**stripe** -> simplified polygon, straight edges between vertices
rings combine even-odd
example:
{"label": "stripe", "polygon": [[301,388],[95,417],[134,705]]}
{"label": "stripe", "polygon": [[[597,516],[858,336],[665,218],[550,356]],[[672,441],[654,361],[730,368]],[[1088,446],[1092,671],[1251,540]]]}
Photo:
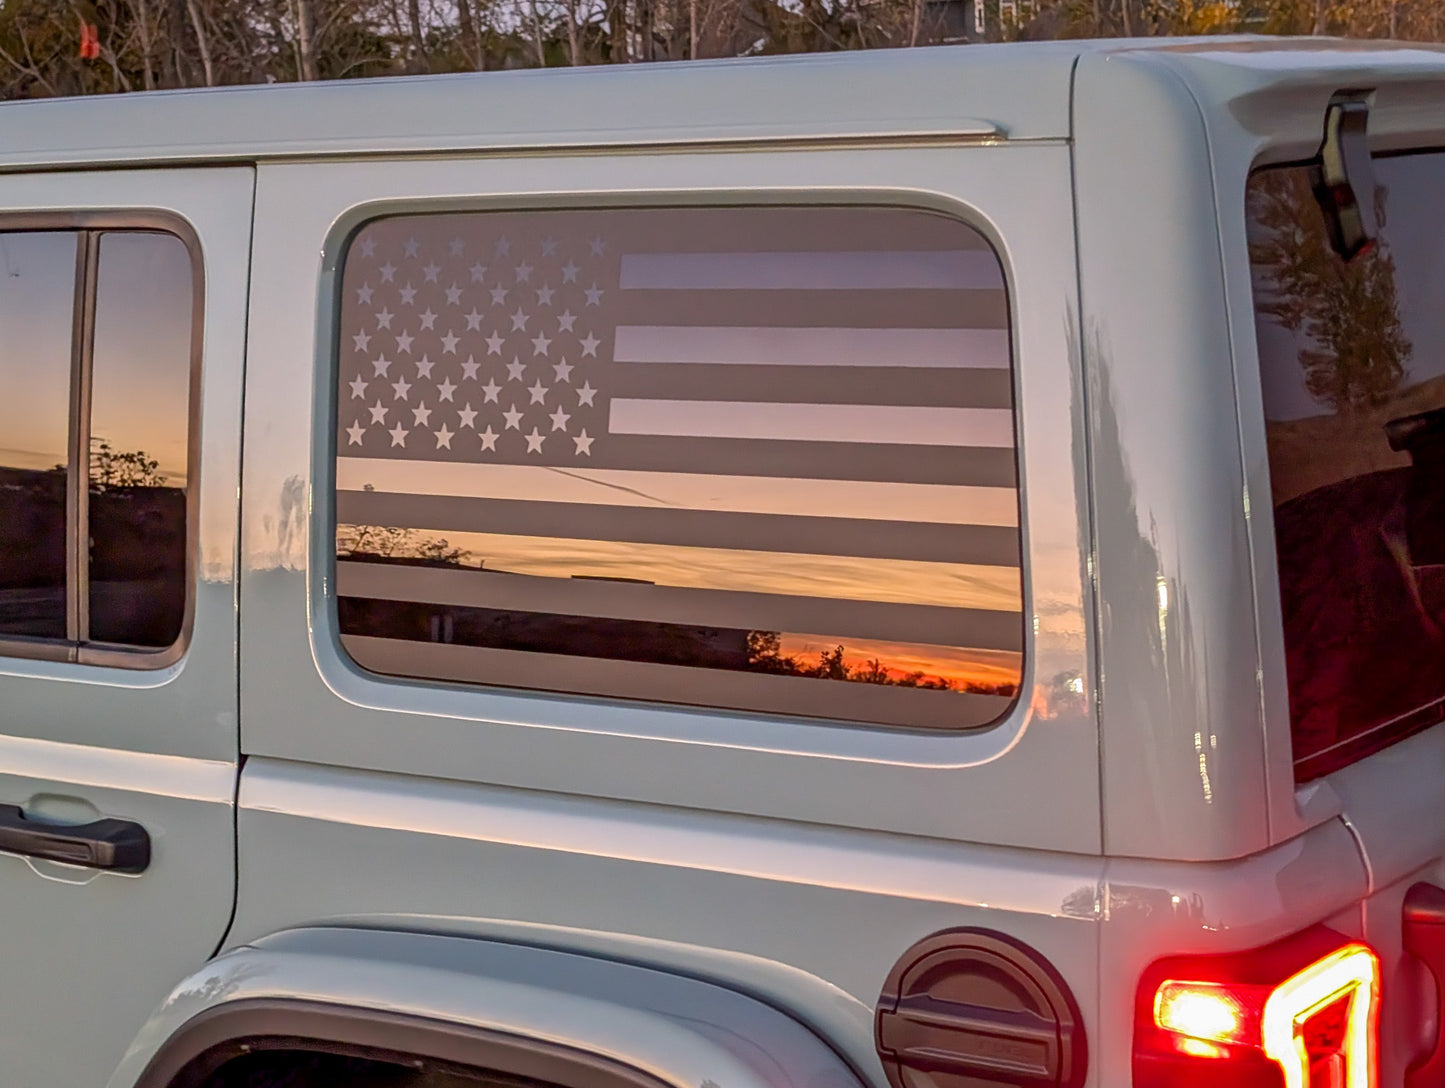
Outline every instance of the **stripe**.
{"label": "stripe", "polygon": [[1008,298],[1002,289],[878,291],[847,290],[819,291],[794,290],[787,292],[741,289],[722,292],[647,290],[620,292],[607,298],[609,318],[617,325],[646,325],[656,322],[663,313],[672,325],[730,326],[735,325],[838,326],[868,328],[949,328],[1006,329],[1009,322]]}
{"label": "stripe", "polygon": [[423,526],[461,532],[502,532],[513,535],[825,556],[1015,567],[1020,563],[1019,536],[1014,528],[763,514],[579,504],[540,501],[346,491],[337,493],[337,518],[342,523],[395,526]]}
{"label": "stripe", "polygon": [[780,290],[990,289],[1003,286],[999,261],[990,250],[962,250],[879,250],[783,252],[626,253],[620,259],[620,285],[622,289],[703,290],[760,289]]}
{"label": "stripe", "polygon": [[732,401],[790,403],[847,403],[877,405],[997,408],[1013,408],[1013,375],[1008,369],[965,369],[953,370],[904,367],[872,367],[838,368],[827,373],[825,381],[815,367],[656,363],[614,365],[607,380],[611,396],[668,399],[703,399],[722,389]]}
{"label": "stripe", "polygon": [[826,718],[919,728],[960,729],[987,725],[1003,716],[1015,702],[1010,697],[904,688],[797,677],[730,673],[715,669],[596,659],[434,643],[425,643],[342,634],[343,647],[362,668],[391,675],[538,690],[559,691],[689,705],[726,708],[810,718]]}
{"label": "stripe", "polygon": [[[1017,612],[1021,610],[1021,582],[1019,568],[825,555],[810,555],[607,541],[464,532],[438,525],[415,525],[415,530],[444,535],[448,545],[469,552],[468,561],[483,563],[487,570],[559,578],[597,578],[701,589],[732,590],[854,601],[858,600]],[[338,526],[338,538],[344,541],[358,529],[344,522]]]}
{"label": "stripe", "polygon": [[583,579],[540,578],[497,572],[421,567],[386,562],[337,562],[337,596],[599,617],[752,630],[828,632],[831,637],[1019,652],[1023,647],[1023,622],[1019,612],[816,598],[766,593],[712,590]]}
{"label": "stripe", "polygon": [[1016,527],[1018,522],[1016,490],[1002,488],[734,476],[441,461],[405,461],[341,457],[337,459],[337,491],[399,493],[418,495],[510,499],[680,510],[694,510]]}
{"label": "stripe", "polygon": [[1013,448],[1013,415],[1011,410],[818,404],[798,405],[720,401],[647,400],[615,397],[609,404],[609,432],[679,437],[703,437],[789,441],[818,441],[844,443]]}
{"label": "stripe", "polygon": [[913,367],[1006,369],[1010,363],[1009,332],[1005,329],[874,328],[739,326],[619,325],[615,331],[613,358],[616,362],[741,364],[838,367],[895,365]]}
{"label": "stripe", "polygon": [[[631,253],[711,253],[739,251],[776,252],[806,251],[827,252],[842,243],[852,250],[979,250],[991,253],[990,243],[976,230],[950,215],[909,209],[849,206],[696,208],[620,210],[590,213],[585,225],[580,218],[565,224],[573,237],[584,239],[597,232],[616,242],[615,251]],[[560,237],[564,221],[559,220],[556,235]],[[537,213],[527,213],[534,225]]]}

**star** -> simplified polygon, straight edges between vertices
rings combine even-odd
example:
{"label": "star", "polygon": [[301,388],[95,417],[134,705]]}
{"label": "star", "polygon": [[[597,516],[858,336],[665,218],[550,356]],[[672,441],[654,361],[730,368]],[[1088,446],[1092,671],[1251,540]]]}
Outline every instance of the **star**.
{"label": "star", "polygon": [[457,344],[460,338],[449,331],[447,335],[442,338],[443,347],[444,353],[455,353]]}
{"label": "star", "polygon": [[405,244],[405,256],[409,258],[414,258],[418,256],[419,250],[419,241],[414,237],[410,237]]}
{"label": "star", "polygon": [[449,449],[453,434],[444,423],[441,428],[434,432],[437,442],[437,448],[440,449],[444,448]]}
{"label": "star", "polygon": [[473,356],[469,356],[467,361],[462,365],[464,380],[476,380],[478,376],[478,372],[480,364],[476,363]]}
{"label": "star", "polygon": [[594,397],[597,391],[590,386],[590,382],[584,382],[584,386],[577,390],[579,401],[579,405],[594,406]]}
{"label": "star", "polygon": [[363,257],[369,258],[374,256],[376,244],[374,240],[368,237],[362,240],[360,244]]}
{"label": "star", "polygon": [[361,445],[364,433],[364,429],[359,422],[354,422],[346,431],[349,437],[349,444],[354,445]]}
{"label": "star", "polygon": [[414,337],[408,332],[404,331],[397,336],[397,344],[398,350],[407,353],[411,353],[411,347]]}
{"label": "star", "polygon": [[352,393],[353,399],[362,398],[367,387],[367,383],[362,377],[358,376],[349,383]]}
{"label": "star", "polygon": [[568,309],[558,316],[559,328],[559,332],[572,332],[576,318]]}
{"label": "star", "polygon": [[575,454],[590,456],[591,448],[594,438],[588,436],[585,427],[577,436],[573,436],[573,440],[576,445]]}
{"label": "star", "polygon": [[456,387],[448,378],[443,381],[438,388],[440,400],[445,401],[452,401],[454,392]]}
{"label": "star", "polygon": [[379,328],[383,328],[390,329],[391,321],[394,315],[388,310],[384,309],[375,315],[377,323]]}
{"label": "star", "polygon": [[512,331],[526,330],[525,328],[528,317],[519,307],[511,316],[512,324]]}
{"label": "star", "polygon": [[537,291],[538,300],[538,304],[550,306],[552,303],[552,298],[554,291],[550,286],[545,285]]}
{"label": "star", "polygon": [[541,434],[535,426],[534,426],[530,434],[524,436],[527,442],[527,453],[540,453],[545,436]]}
{"label": "star", "polygon": [[358,302],[363,305],[369,305],[372,300],[373,290],[369,284],[363,284],[357,291]]}
{"label": "star", "polygon": [[399,422],[389,433],[392,439],[392,447],[404,447],[408,431],[402,428]]}
{"label": "star", "polygon": [[479,262],[470,267],[470,274],[472,282],[483,282],[487,268]]}
{"label": "star", "polygon": [[559,406],[549,417],[551,419],[553,431],[561,430],[565,432],[567,424],[570,419],[570,415]]}
{"label": "star", "polygon": [[437,282],[437,278],[441,269],[434,262],[427,265],[423,268],[424,275],[427,282]]}
{"label": "star", "polygon": [[600,305],[601,296],[604,292],[594,282],[592,286],[584,292],[587,297],[587,306],[593,306]]}
{"label": "star", "polygon": [[510,253],[510,240],[505,236],[501,236],[495,245],[494,250],[495,255],[499,257],[506,256]]}
{"label": "star", "polygon": [[407,305],[413,305],[417,291],[409,282],[407,285],[400,289],[401,302]]}
{"label": "star", "polygon": [[395,399],[400,400],[407,400],[411,384],[407,382],[405,378],[401,377],[395,382],[391,384],[395,394]]}
{"label": "star", "polygon": [[563,267],[562,271],[564,283],[575,283],[580,267],[576,265],[573,261],[569,259],[568,263]]}
{"label": "star", "polygon": [[592,238],[589,244],[592,255],[602,257],[605,247],[604,240],[599,236]]}
{"label": "star", "polygon": [[583,338],[580,342],[583,352],[584,357],[589,356],[596,357],[596,350],[601,341],[595,338],[589,333],[587,337]]}
{"label": "star", "polygon": [[431,410],[424,403],[412,409],[414,417],[414,423],[419,426],[428,426]]}
{"label": "star", "polygon": [[386,376],[388,369],[392,362],[383,356],[378,356],[373,362],[375,376],[379,377]]}
{"label": "star", "polygon": [[543,256],[551,256],[555,254],[558,243],[551,237],[549,236],[541,240],[541,251]]}
{"label": "star", "polygon": [[493,305],[504,305],[509,290],[505,287],[499,285],[489,290]]}
{"label": "star", "polygon": [[524,261],[515,267],[515,275],[518,282],[528,282],[534,267]]}
{"label": "star", "polygon": [[388,262],[380,267],[379,271],[384,282],[394,282],[394,275],[396,268]]}
{"label": "star", "polygon": [[525,367],[515,355],[513,361],[507,365],[509,380],[522,380]]}
{"label": "star", "polygon": [[429,357],[424,354],[422,358],[415,363],[419,378],[430,378],[432,370],[435,364]]}
{"label": "star", "polygon": [[575,368],[564,359],[553,365],[554,372],[558,381],[563,382],[569,381],[571,371]]}
{"label": "star", "polygon": [[459,236],[455,236],[449,243],[449,250],[452,255],[460,257],[463,253],[465,246],[463,239]]}
{"label": "star", "polygon": [[490,377],[488,383],[481,388],[485,398],[484,402],[498,403],[498,397],[501,387],[494,382]]}
{"label": "star", "polygon": [[474,307],[466,316],[467,326],[468,331],[480,331],[483,317]]}
{"label": "star", "polygon": [[446,289],[447,302],[451,305],[459,305],[463,289],[454,283]]}
{"label": "star", "polygon": [[361,351],[366,351],[371,337],[366,331],[362,330],[353,335],[353,339],[356,350]]}
{"label": "star", "polygon": [[384,423],[386,415],[389,410],[379,401],[369,409],[371,416],[371,423]]}
{"label": "star", "polygon": [[548,352],[551,340],[543,334],[539,333],[537,337],[532,338],[532,343],[536,354],[546,356]]}
{"label": "star", "polygon": [[421,328],[424,330],[434,330],[434,325],[437,315],[429,308],[420,315]]}
{"label": "star", "polygon": [[474,429],[474,422],[478,411],[472,410],[469,403],[459,411],[460,422],[459,426],[466,428],[470,427]]}
{"label": "star", "polygon": [[494,331],[492,335],[485,339],[488,349],[488,354],[501,354],[501,349],[504,343],[504,338],[498,333]]}
{"label": "star", "polygon": [[498,436],[489,425],[485,430],[479,433],[480,438],[483,450],[495,450]]}
{"label": "star", "polygon": [[537,380],[532,387],[527,388],[531,398],[530,404],[541,404],[545,403],[545,396],[549,389],[541,384],[540,380]]}
{"label": "star", "polygon": [[520,429],[520,422],[524,413],[518,411],[513,404],[503,415],[505,421],[505,425],[504,429]]}

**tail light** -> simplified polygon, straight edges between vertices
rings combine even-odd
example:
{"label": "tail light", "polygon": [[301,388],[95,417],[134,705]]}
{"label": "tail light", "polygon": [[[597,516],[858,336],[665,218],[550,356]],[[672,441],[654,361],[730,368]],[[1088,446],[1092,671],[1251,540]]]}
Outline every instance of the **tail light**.
{"label": "tail light", "polygon": [[1321,929],[1254,952],[1224,957],[1183,957],[1154,964],[1142,979],[1136,1007],[1134,1065],[1134,1088],[1190,1088],[1226,1084],[1240,1088],[1376,1088],[1380,967],[1372,949]]}

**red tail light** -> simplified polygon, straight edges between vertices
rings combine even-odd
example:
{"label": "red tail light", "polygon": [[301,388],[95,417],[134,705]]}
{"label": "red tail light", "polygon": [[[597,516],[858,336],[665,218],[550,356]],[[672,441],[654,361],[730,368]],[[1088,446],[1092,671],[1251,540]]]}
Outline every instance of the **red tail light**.
{"label": "red tail light", "polygon": [[1189,1088],[1227,1084],[1241,1088],[1376,1088],[1380,971],[1377,957],[1367,946],[1324,931],[1315,931],[1243,956],[1178,958],[1153,965],[1141,982],[1136,1012],[1134,1067],[1134,1088]]}

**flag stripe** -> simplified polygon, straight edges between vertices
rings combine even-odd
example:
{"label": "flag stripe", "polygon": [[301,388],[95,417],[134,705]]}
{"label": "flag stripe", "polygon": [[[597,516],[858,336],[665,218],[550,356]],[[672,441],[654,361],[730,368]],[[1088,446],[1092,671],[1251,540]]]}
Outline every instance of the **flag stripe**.
{"label": "flag stripe", "polygon": [[826,632],[829,637],[1019,652],[1023,647],[1023,621],[1018,612],[805,597],[755,592],[725,591],[583,579],[542,578],[496,572],[340,561],[336,567],[338,596],[561,614],[750,630]]}
{"label": "flag stripe", "polygon": [[341,523],[431,528],[440,531],[505,533],[509,535],[650,544],[760,552],[1015,567],[1020,563],[1018,531],[1010,527],[936,524],[872,520],[591,505],[521,500],[347,491],[337,493],[337,517]]}
{"label": "flag stripe", "polygon": [[998,488],[694,474],[443,461],[417,462],[341,457],[337,461],[336,489],[346,492],[410,493],[420,495],[532,500],[680,510],[704,510],[1013,527],[1017,525],[1017,492],[1011,488]]}
{"label": "flag stripe", "polygon": [[599,234],[618,240],[605,253],[713,253],[743,250],[761,252],[829,252],[829,246],[842,244],[854,251],[930,251],[977,250],[992,254],[991,243],[977,231],[950,215],[909,210],[836,206],[832,207],[707,208],[622,210],[578,214],[578,220],[568,224],[558,215],[556,237],[566,233],[580,240]]}
{"label": "flag stripe", "polygon": [[387,639],[343,633],[342,646],[359,665],[376,672],[402,676],[539,690],[572,691],[593,695],[746,710],[815,718],[834,718],[918,728],[958,729],[987,725],[1009,710],[1014,701],[1011,697],[894,687],[819,679],[727,672],[723,670]]}
{"label": "flag stripe", "polygon": [[623,291],[608,299],[610,320],[620,325],[631,325],[768,326],[805,327],[811,325],[857,328],[948,328],[1007,329],[1009,321],[1008,299],[1004,290],[830,291],[775,291],[740,289],[717,293],[652,290]]}
{"label": "flag stripe", "polygon": [[1011,363],[1007,329],[887,328],[635,325],[621,325],[616,328],[613,355],[615,362],[743,364],[832,367],[897,365],[910,367],[1006,369]]}
{"label": "flag stripe", "polygon": [[878,250],[779,252],[623,253],[620,265],[621,289],[700,290],[763,289],[804,290],[979,289],[1002,288],[1000,263],[990,250],[967,249],[963,250]]}
{"label": "flag stripe", "polygon": [[970,445],[1012,449],[1014,444],[1012,411],[983,409],[817,404],[800,405],[719,401],[650,400],[615,397],[609,406],[609,430],[614,433],[664,436],[936,446],[955,447],[966,440]]}
{"label": "flag stripe", "polygon": [[609,383],[609,393],[621,398],[702,399],[723,389],[729,400],[807,404],[846,403],[876,405],[997,408],[1011,410],[1013,402],[1012,373],[1007,369],[950,370],[898,367],[859,367],[822,371],[814,367],[652,363],[648,364],[616,364]]}

